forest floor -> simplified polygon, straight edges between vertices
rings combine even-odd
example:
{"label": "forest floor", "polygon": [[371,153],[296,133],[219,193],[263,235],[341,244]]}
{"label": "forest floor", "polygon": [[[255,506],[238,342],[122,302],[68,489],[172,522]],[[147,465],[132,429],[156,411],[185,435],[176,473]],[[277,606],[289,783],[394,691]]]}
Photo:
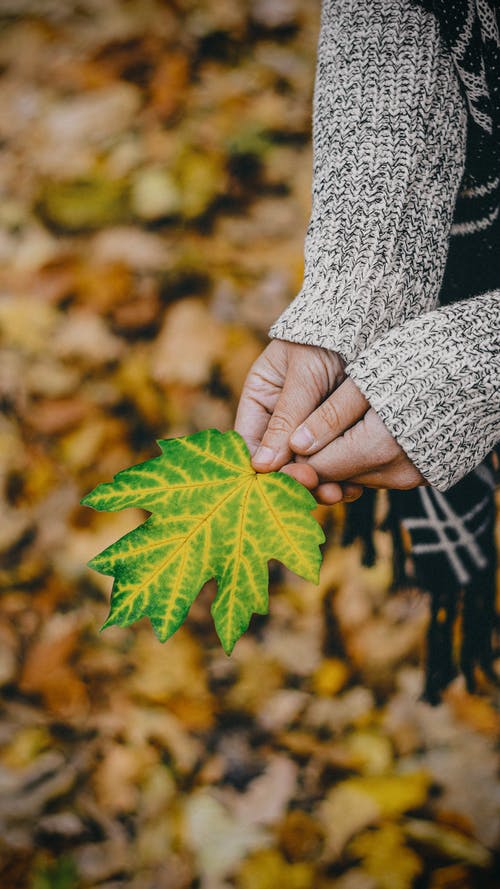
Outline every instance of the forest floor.
{"label": "forest floor", "polygon": [[155,440],[211,427],[230,429],[246,372],[266,342],[267,328],[300,288],[311,187],[311,102],[320,5],[302,0],[205,0],[1,0],[0,181],[1,485],[0,561],[0,886],[4,889],[415,889],[493,889],[499,885],[500,785],[498,781],[499,693],[483,683],[472,697],[457,678],[436,708],[420,701],[428,606],[425,593],[391,589],[390,542],[386,532],[376,531],[377,564],[362,568],[358,547],[339,547],[343,507],[317,509],[328,535],[319,587],[271,563],[270,615],[256,618],[229,658],[222,652],[209,613],[214,587],[206,586],[181,630],[162,646],[147,623],[98,632],[108,612],[111,581],[85,567],[91,557],[144,519],[139,509],[104,515],[79,505],[83,495],[125,467],[159,454]]}

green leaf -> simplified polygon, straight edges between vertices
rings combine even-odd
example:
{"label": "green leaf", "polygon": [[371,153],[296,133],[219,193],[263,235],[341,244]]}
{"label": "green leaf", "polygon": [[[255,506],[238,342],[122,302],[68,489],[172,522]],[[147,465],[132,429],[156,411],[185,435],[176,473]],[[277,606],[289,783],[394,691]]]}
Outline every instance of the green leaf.
{"label": "green leaf", "polygon": [[166,641],[186,619],[189,608],[206,581],[215,577],[219,589],[210,610],[225,653],[230,653],[236,641],[247,628],[253,612],[264,614],[268,611],[268,559],[277,559],[304,578],[317,583],[321,558],[319,546],[325,539],[322,529],[310,513],[317,503],[308,490],[285,473],[256,473],[251,465],[249,452],[243,439],[234,431],[222,433],[211,428],[183,438],[160,440],[161,455],[117,473],[112,482],[99,485],[80,502],[99,510],[118,510],[128,507],[141,507],[153,513],[142,525],[125,535],[89,562],[89,567],[114,577],[110,614],[103,628],[115,624],[126,626],[147,615],[160,641]]}
{"label": "green leaf", "polygon": [[68,856],[61,856],[56,863],[43,866],[43,865],[36,869],[33,875],[31,885],[32,889],[77,889],[79,882],[77,870],[73,860]]}

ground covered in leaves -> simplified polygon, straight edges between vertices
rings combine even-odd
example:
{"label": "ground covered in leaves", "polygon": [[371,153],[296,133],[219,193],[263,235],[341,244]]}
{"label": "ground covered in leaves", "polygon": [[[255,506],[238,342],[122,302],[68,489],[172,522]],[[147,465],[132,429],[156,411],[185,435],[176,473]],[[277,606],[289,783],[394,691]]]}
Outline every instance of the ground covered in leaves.
{"label": "ground covered in leaves", "polygon": [[398,889],[492,889],[497,886],[500,792],[497,776],[498,702],[490,688],[471,698],[457,680],[438,708],[419,702],[428,602],[413,590],[390,593],[389,539],[377,532],[378,565],[362,569],[357,548],[338,547],[342,509],[317,511],[328,537],[319,588],[272,564],[271,615],[259,617],[228,659],[219,646],[209,614],[214,587],[205,588],[183,628],[164,646],[155,639],[148,623],[98,633],[107,613],[111,580],[85,568],[88,559],[144,519],[141,510],[102,515],[79,505],[80,497],[121,469],[158,454],[155,440],[211,427],[229,429],[246,371],[265,343],[267,328],[299,288],[311,185],[310,117],[319,6],[304,0],[170,0],[1,0],[0,189],[1,468],[0,659],[0,884],[3,889]]}

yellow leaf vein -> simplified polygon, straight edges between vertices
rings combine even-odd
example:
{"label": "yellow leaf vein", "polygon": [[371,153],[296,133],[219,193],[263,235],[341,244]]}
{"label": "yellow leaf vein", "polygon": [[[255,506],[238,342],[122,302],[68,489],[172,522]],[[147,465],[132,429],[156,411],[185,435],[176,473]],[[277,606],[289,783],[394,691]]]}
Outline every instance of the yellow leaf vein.
{"label": "yellow leaf vein", "polygon": [[233,470],[237,471],[240,476],[244,472],[249,475],[251,474],[255,474],[255,471],[243,465],[236,465],[229,461],[225,460],[220,456],[206,451],[192,442],[184,440],[185,447],[196,452],[197,453],[202,455],[204,459],[226,467]]}
{"label": "yellow leaf vein", "polygon": [[300,552],[295,543],[291,538],[286,528],[280,519],[279,515],[274,508],[270,500],[265,492],[264,484],[262,482],[259,486],[261,495],[264,500],[269,511],[275,523],[278,527],[294,552],[300,557]]}
{"label": "yellow leaf vein", "polygon": [[221,508],[228,499],[236,494],[248,481],[246,477],[244,480],[231,491],[206,514],[198,525],[193,528],[188,535],[184,538],[182,543],[172,552],[168,556],[149,576],[144,579],[140,586],[131,591],[124,599],[121,604],[125,604],[131,596],[137,596],[144,588],[146,584],[151,583],[158,574],[162,572],[175,557],[180,550],[187,544],[189,540],[202,526],[206,522]]}

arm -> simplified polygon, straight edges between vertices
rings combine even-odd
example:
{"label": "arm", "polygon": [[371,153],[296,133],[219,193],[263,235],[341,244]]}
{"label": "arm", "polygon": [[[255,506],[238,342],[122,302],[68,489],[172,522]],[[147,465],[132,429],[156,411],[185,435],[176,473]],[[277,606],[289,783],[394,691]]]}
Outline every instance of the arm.
{"label": "arm", "polygon": [[336,350],[347,362],[389,329],[436,307],[444,271],[454,206],[465,163],[467,114],[452,61],[440,40],[438,24],[433,15],[410,0],[323,0],[313,107],[313,167],[312,210],[305,241],[305,270],[302,290],[270,329],[270,337]]}
{"label": "arm", "polygon": [[346,368],[347,373],[368,400],[389,431],[427,481],[441,491],[445,491],[481,462],[500,439],[500,289],[435,310],[414,319],[384,335]]}
{"label": "arm", "polygon": [[300,480],[305,461],[312,485],[337,483],[343,481],[375,487],[408,488],[427,482],[441,491],[447,490],[480,463],[500,439],[500,290],[494,290],[425,314],[391,330],[357,357],[346,369],[348,377],[291,437],[292,447],[300,457],[286,469]]}

